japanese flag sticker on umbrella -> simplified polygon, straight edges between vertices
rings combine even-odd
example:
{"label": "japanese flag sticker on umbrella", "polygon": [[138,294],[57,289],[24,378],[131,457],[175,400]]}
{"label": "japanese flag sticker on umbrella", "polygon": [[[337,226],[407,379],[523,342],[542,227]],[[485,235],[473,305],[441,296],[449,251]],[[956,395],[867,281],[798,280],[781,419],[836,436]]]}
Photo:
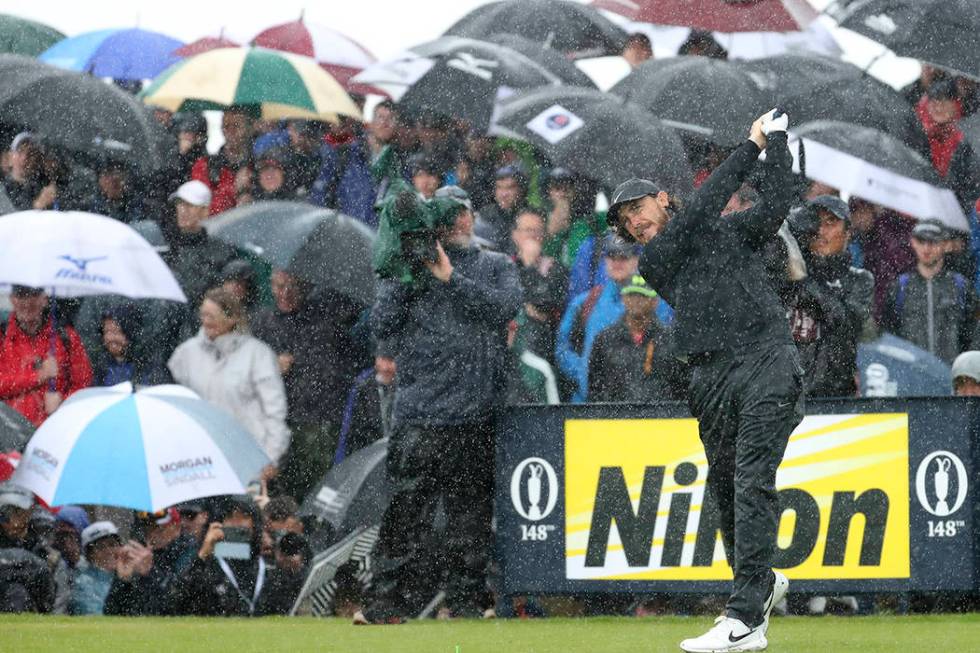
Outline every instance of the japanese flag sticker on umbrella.
{"label": "japanese flag sticker on umbrella", "polygon": [[50,505],[83,504],[108,505],[147,511],[161,510],[181,502],[208,496],[245,493],[247,484],[258,477],[261,470],[269,461],[251,435],[228,414],[207,403],[189,389],[174,385],[155,386],[134,392],[129,383],[106,388],[91,388],[76,393],[42,424],[29,442],[12,481],[34,492]]}
{"label": "japanese flag sticker on umbrella", "polygon": [[527,123],[526,127],[552,145],[557,143],[573,133],[584,125],[584,121],[579,117],[559,104],[555,104],[541,112]]}

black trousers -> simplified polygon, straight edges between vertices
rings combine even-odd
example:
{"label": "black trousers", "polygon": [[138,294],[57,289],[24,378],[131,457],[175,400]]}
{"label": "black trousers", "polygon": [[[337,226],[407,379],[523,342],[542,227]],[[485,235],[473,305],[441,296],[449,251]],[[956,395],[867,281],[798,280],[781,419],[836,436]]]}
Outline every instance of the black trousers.
{"label": "black trousers", "polygon": [[775,483],[776,471],[783,457],[789,436],[803,418],[804,398],[802,389],[803,373],[795,345],[787,344],[734,354],[719,354],[695,361],[689,396],[690,409],[699,422],[699,429],[709,466],[707,489],[718,508],[725,552],[734,573],[734,586],[725,612],[753,627],[763,621],[762,607],[772,585],[771,564],[775,550],[779,513]]}
{"label": "black trousers", "polygon": [[[492,421],[474,424],[428,427],[397,425],[390,440],[387,467],[393,497],[384,515],[376,549],[375,574],[369,608],[370,617],[411,616],[408,611],[429,599],[439,590],[441,575],[445,576],[447,606],[456,613],[473,616],[494,605],[485,580],[492,547],[491,527],[494,483],[494,430]],[[441,497],[447,520],[444,538],[432,538],[432,520],[436,505]]]}

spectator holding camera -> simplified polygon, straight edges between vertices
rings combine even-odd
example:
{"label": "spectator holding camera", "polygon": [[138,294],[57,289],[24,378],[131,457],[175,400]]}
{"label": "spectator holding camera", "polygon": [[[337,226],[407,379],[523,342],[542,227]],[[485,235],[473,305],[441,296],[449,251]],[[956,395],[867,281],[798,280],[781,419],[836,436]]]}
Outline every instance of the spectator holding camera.
{"label": "spectator holding camera", "polygon": [[84,557],[77,570],[73,584],[70,603],[70,615],[104,615],[106,600],[116,576],[117,570],[130,564],[142,567],[148,565],[145,556],[137,564],[135,551],[125,549],[118,528],[111,521],[99,521],[91,524],[82,531],[81,540]]}
{"label": "spectator holding camera", "polygon": [[801,242],[808,276],[795,284],[791,292],[790,324],[806,373],[807,395],[815,397],[854,396],[857,392],[856,374],[857,344],[863,327],[871,315],[874,293],[874,277],[870,272],[852,266],[848,246],[850,238],[850,209],[844,201],[833,195],[822,195],[812,199],[804,210],[790,219],[791,227]]}
{"label": "spectator holding camera", "polygon": [[398,378],[387,467],[394,496],[384,515],[376,551],[378,559],[372,597],[365,609],[355,615],[355,624],[402,623],[413,600],[413,580],[423,556],[423,541],[430,528],[431,508],[440,497],[444,500],[448,522],[444,550],[448,609],[453,616],[484,615],[493,607],[485,576],[490,557],[493,484],[494,416],[503,399],[506,381],[506,326],[522,306],[522,292],[516,268],[507,256],[479,249],[473,243],[474,217],[465,205],[458,202],[435,232],[437,241],[429,259],[418,262],[420,283],[410,284],[392,278],[381,280],[371,322],[376,339],[400,343],[395,356]]}

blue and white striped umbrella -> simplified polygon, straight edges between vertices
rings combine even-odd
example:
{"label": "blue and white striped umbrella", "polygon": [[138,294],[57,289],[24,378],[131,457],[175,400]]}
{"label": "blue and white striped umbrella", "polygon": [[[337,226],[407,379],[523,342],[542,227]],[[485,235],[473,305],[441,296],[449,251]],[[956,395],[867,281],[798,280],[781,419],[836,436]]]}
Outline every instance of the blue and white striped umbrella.
{"label": "blue and white striped umbrella", "polygon": [[270,462],[251,435],[228,414],[206,402],[190,390],[176,385],[153,386],[133,392],[129,382],[111,387],[85,389],[72,396],[40,426],[28,444],[12,481],[29,489],[51,505],[82,504],[107,505],[154,512],[190,499],[227,494],[243,494],[248,483],[257,478],[262,468]]}

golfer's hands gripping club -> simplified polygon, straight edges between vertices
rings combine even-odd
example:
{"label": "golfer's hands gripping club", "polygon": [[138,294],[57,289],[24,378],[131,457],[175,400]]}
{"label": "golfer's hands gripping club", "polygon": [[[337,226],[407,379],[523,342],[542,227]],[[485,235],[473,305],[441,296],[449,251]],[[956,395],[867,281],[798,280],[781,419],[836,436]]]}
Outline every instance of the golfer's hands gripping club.
{"label": "golfer's hands gripping club", "polygon": [[759,117],[753,124],[750,131],[749,140],[753,141],[760,149],[765,149],[768,135],[775,132],[786,132],[788,125],[788,115],[776,108]]}

